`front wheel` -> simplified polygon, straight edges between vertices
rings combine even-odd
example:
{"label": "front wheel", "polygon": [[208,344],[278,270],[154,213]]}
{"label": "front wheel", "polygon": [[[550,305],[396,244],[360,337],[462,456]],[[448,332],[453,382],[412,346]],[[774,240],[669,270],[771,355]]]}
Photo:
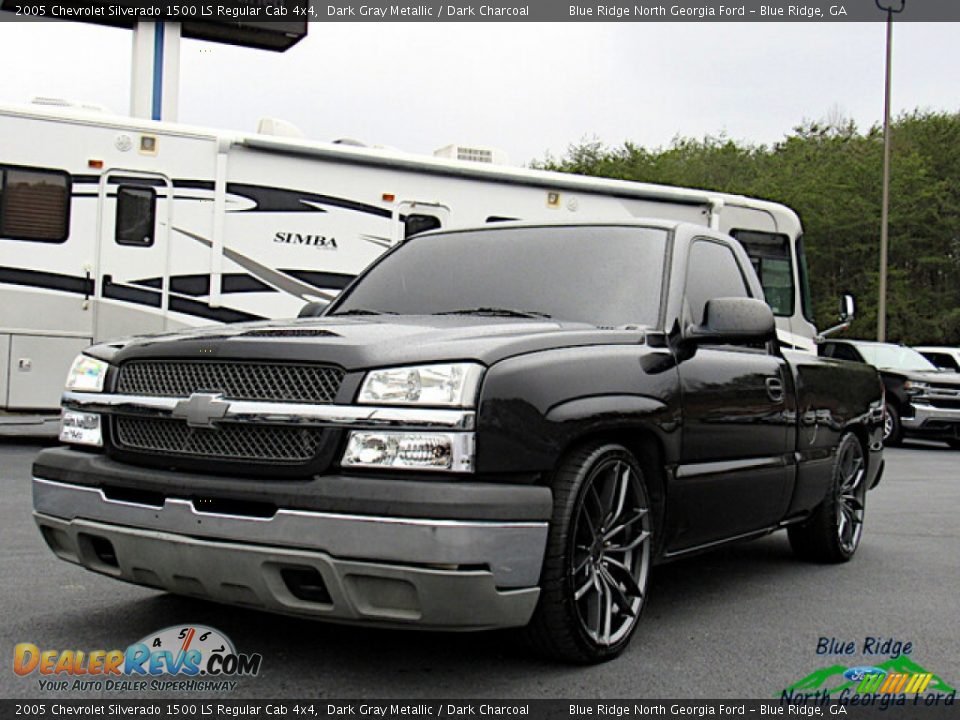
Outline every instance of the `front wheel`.
{"label": "front wheel", "polygon": [[789,541],[795,553],[801,558],[823,563],[842,563],[851,559],[859,546],[862,533],[865,509],[866,485],[866,460],[862,444],[853,433],[847,433],[841,440],[837,453],[830,492],[807,521],[799,525],[794,525],[788,528]]}
{"label": "front wheel", "polygon": [[899,413],[893,405],[887,403],[885,407],[883,434],[883,445],[890,447],[901,445],[903,438],[903,430]]}
{"label": "front wheel", "polygon": [[527,634],[537,649],[553,658],[582,663],[594,663],[611,659],[621,653],[630,641],[645,603],[652,556],[652,521],[649,498],[644,473],[636,457],[621,445],[596,442],[572,452],[554,474],[554,509],[541,583],[541,596]]}

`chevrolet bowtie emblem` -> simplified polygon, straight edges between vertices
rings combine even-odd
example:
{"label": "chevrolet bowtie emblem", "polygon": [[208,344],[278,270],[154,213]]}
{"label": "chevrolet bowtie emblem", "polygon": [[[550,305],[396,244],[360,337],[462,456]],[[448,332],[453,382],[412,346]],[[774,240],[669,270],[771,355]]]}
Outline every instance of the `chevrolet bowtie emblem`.
{"label": "chevrolet bowtie emblem", "polygon": [[215,393],[193,393],[188,400],[178,401],[171,414],[173,418],[185,420],[188,426],[200,428],[213,428],[215,421],[223,419],[230,407],[230,403],[221,400],[223,394]]}

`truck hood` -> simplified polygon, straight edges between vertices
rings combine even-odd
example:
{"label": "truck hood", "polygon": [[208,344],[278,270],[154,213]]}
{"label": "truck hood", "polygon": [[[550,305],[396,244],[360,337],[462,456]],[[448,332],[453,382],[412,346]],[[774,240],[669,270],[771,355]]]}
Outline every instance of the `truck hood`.
{"label": "truck hood", "polygon": [[93,346],[87,353],[114,364],[137,358],[220,359],[316,362],[335,364],[349,371],[396,365],[463,360],[473,360],[489,365],[511,356],[558,348],[603,344],[636,344],[644,342],[645,334],[641,328],[600,328],[587,324],[546,320],[467,316],[361,316],[318,318],[248,323],[129,338]]}

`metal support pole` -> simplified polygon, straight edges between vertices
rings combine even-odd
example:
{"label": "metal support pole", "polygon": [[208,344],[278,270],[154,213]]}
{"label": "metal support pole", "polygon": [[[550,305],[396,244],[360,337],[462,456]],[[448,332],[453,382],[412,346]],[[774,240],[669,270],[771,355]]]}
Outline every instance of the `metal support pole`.
{"label": "metal support pole", "polygon": [[886,342],[886,327],[887,311],[886,311],[889,239],[888,232],[891,140],[890,133],[893,15],[904,10],[905,0],[900,0],[898,9],[881,5],[880,0],[875,0],[878,8],[887,12],[886,33],[886,51],[883,138],[884,145],[883,154],[882,201],[881,214],[880,263],[879,273],[878,296],[877,341]]}
{"label": "metal support pole", "polygon": [[179,81],[180,25],[175,23],[138,22],[134,30],[131,75],[131,115],[135,117],[168,121],[177,121]]}

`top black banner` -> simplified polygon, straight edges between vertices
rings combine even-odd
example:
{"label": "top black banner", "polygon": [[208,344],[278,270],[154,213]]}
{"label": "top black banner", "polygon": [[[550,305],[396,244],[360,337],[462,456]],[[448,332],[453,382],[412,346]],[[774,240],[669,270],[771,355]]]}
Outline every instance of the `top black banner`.
{"label": "top black banner", "polygon": [[305,22],[364,21],[377,22],[431,21],[516,22],[524,21],[681,22],[884,22],[890,14],[898,22],[960,22],[960,3],[955,0],[713,0],[443,0],[329,0],[322,2],[304,2],[297,0],[229,0],[218,2],[183,0],[0,0],[0,21],[54,19],[126,26],[142,21],[180,21],[193,35],[202,36],[204,23],[264,29],[288,36],[299,32]]}

